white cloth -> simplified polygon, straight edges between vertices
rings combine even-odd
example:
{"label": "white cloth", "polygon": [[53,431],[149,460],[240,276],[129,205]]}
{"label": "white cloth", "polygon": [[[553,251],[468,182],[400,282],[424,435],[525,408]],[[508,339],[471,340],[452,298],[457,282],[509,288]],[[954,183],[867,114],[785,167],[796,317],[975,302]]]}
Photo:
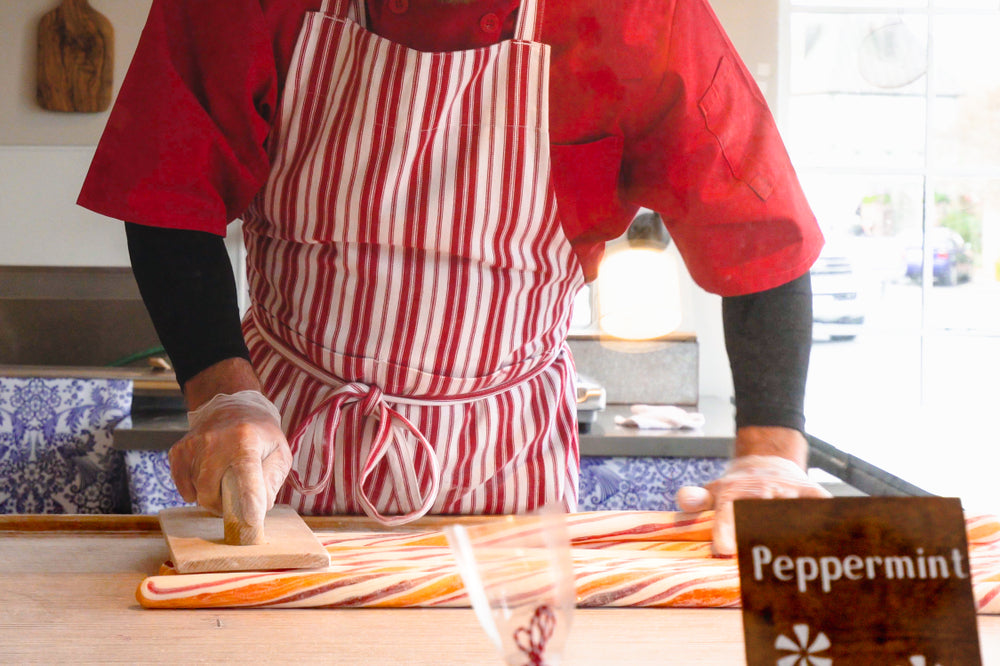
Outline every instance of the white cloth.
{"label": "white cloth", "polygon": [[689,411],[673,405],[633,405],[631,409],[632,415],[628,417],[618,415],[615,420],[618,425],[643,429],[696,429],[702,427],[705,422],[705,416],[699,412]]}

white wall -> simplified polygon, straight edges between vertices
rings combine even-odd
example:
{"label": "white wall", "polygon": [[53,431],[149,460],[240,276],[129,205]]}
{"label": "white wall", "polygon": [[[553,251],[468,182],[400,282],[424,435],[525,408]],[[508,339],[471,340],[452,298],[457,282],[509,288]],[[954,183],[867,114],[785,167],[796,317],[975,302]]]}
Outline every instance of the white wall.
{"label": "white wall", "polygon": [[[3,0],[0,4],[0,24],[4,32],[0,44],[0,89],[7,92],[0,96],[0,265],[125,266],[128,262],[121,225],[76,206],[75,199],[108,114],[61,113],[45,111],[35,104],[36,34],[40,18],[58,4],[53,0]],[[114,72],[115,93],[123,78],[152,0],[92,0],[91,6],[111,20],[115,37]]]}
{"label": "white wall", "polygon": [[[75,200],[108,113],[68,114],[43,111],[34,102],[35,36],[40,18],[57,5],[56,0],[0,0],[0,24],[4,33],[0,45],[0,90],[10,91],[0,96],[0,265],[99,266],[127,266],[128,259],[120,224],[75,206]],[[779,0],[761,0],[751,3],[734,0],[715,0],[714,6],[734,42],[774,108],[777,93]],[[685,315],[683,327],[696,333],[700,344],[700,381],[703,395],[730,395],[731,383],[722,338],[719,298],[705,293],[685,279],[684,299]],[[115,93],[122,80],[152,0],[91,0],[91,6],[108,17],[115,31]]]}
{"label": "white wall", "polygon": [[0,265],[127,266],[128,258],[121,223],[92,213],[75,205],[75,198],[93,154],[93,148],[88,146],[2,146],[0,150]]}

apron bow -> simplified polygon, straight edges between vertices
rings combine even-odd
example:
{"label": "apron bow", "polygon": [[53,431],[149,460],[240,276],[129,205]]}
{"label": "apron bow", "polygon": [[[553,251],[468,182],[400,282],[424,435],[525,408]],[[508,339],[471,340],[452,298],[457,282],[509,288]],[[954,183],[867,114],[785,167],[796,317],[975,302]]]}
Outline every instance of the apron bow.
{"label": "apron bow", "polygon": [[[419,429],[400,413],[389,406],[381,389],[358,382],[351,382],[334,389],[329,396],[310,412],[290,438],[290,443],[298,450],[298,443],[307,431],[321,416],[326,415],[323,469],[317,483],[305,485],[294,465],[288,479],[295,490],[304,495],[316,494],[327,486],[332,476],[334,449],[332,443],[341,419],[342,410],[355,402],[367,418],[373,418],[379,423],[358,482],[358,498],[367,514],[385,525],[403,524],[420,517],[429,511],[440,489],[440,464],[433,448]],[[405,514],[390,516],[379,513],[370,495],[378,492],[380,488],[368,488],[381,478],[377,473],[380,464],[385,463],[416,476],[421,452],[430,476],[429,484],[425,484],[409,498],[411,507],[419,501],[418,508]],[[408,435],[415,440],[418,448],[415,452],[407,443]],[[415,488],[420,484],[407,484]]]}

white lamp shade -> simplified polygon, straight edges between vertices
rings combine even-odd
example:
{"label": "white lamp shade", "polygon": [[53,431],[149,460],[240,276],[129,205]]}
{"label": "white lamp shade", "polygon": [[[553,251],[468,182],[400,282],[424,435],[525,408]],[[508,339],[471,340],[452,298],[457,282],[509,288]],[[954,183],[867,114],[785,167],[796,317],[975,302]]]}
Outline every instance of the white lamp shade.
{"label": "white lamp shade", "polygon": [[598,314],[598,325],[604,333],[618,338],[636,340],[660,337],[676,330],[681,323],[681,304],[677,260],[665,249],[626,247],[608,253],[602,262],[597,280]]}

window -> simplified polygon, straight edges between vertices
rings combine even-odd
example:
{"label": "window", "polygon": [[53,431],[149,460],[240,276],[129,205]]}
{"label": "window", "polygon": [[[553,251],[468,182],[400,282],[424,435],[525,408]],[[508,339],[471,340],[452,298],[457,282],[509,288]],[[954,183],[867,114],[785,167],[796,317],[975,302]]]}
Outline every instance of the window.
{"label": "window", "polygon": [[926,472],[907,460],[919,458],[931,466],[955,441],[977,437],[983,457],[996,445],[996,427],[989,419],[1000,395],[1000,43],[1000,4],[995,0],[786,0],[788,78],[782,99],[784,136],[797,171],[829,242],[813,270],[815,335],[806,411],[810,432],[934,492],[949,493],[948,483],[928,488]]}

